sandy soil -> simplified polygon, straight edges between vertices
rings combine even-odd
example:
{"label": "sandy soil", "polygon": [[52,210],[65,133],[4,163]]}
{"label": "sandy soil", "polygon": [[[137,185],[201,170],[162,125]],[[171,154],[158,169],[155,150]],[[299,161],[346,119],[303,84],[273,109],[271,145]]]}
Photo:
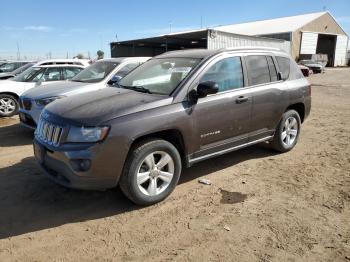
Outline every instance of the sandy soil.
{"label": "sandy soil", "polygon": [[[139,208],[126,199],[118,189],[102,192],[85,192],[66,189],[52,183],[41,174],[33,158],[31,143],[33,133],[20,127],[17,118],[0,119],[0,261],[85,261],[92,260],[103,261],[136,260],[163,261],[167,260],[188,261],[350,261],[350,69],[332,69],[323,74],[311,76],[310,81],[314,84],[312,113],[304,125],[299,143],[293,151],[285,154],[277,154],[261,145],[232,153],[197,165],[185,171],[177,188],[165,202],[146,208]],[[208,186],[198,183],[198,178],[209,178],[213,184]]]}

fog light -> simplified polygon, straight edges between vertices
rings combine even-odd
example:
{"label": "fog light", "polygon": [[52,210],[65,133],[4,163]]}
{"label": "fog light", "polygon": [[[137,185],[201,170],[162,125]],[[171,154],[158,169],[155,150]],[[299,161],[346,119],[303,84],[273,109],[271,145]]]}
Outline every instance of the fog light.
{"label": "fog light", "polygon": [[91,166],[91,161],[88,159],[75,159],[70,161],[72,168],[76,171],[81,172],[85,172],[89,170]]}

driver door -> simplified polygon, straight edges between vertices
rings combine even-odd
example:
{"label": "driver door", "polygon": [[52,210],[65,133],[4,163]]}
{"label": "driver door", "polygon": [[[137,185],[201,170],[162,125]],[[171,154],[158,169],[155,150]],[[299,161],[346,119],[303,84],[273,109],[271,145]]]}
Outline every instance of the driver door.
{"label": "driver door", "polygon": [[193,158],[200,158],[223,151],[248,142],[248,138],[247,134],[250,127],[252,104],[252,98],[251,91],[245,88],[242,61],[240,56],[232,56],[228,57],[222,57],[217,59],[207,66],[205,70],[199,77],[197,84],[206,81],[213,81],[217,83],[219,87],[219,93],[205,97],[198,100],[193,109],[194,129],[197,132],[196,137],[199,147],[196,153],[194,153]]}

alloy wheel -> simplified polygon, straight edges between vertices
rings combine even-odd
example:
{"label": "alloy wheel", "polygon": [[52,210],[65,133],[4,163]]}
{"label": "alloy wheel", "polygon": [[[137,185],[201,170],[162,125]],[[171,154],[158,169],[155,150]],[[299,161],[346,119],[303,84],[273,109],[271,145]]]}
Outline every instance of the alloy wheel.
{"label": "alloy wheel", "polygon": [[137,183],[138,187],[143,194],[150,196],[154,196],[159,194],[163,192],[170,184],[173,178],[175,170],[175,166],[174,161],[171,156],[167,153],[163,151],[157,151],[150,154],[144,158],[140,165],[138,169],[137,178]]}

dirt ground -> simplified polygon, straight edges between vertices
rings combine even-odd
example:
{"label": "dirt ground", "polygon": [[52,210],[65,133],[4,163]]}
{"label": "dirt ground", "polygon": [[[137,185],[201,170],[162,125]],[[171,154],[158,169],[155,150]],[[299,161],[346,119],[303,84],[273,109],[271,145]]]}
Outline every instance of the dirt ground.
{"label": "dirt ground", "polygon": [[[118,189],[102,192],[88,192],[65,189],[51,182],[43,176],[35,163],[31,144],[33,133],[22,128],[18,123],[18,118],[0,119],[0,261],[131,261],[164,261],[168,260],[185,261],[350,261],[350,69],[332,69],[321,75],[314,75],[309,78],[313,85],[312,113],[303,126],[299,143],[293,151],[285,154],[277,154],[263,146],[255,146],[200,163],[184,172],[180,184],[166,201],[147,208],[139,208],[126,199]],[[212,186],[197,183],[200,177],[212,180]]]}

